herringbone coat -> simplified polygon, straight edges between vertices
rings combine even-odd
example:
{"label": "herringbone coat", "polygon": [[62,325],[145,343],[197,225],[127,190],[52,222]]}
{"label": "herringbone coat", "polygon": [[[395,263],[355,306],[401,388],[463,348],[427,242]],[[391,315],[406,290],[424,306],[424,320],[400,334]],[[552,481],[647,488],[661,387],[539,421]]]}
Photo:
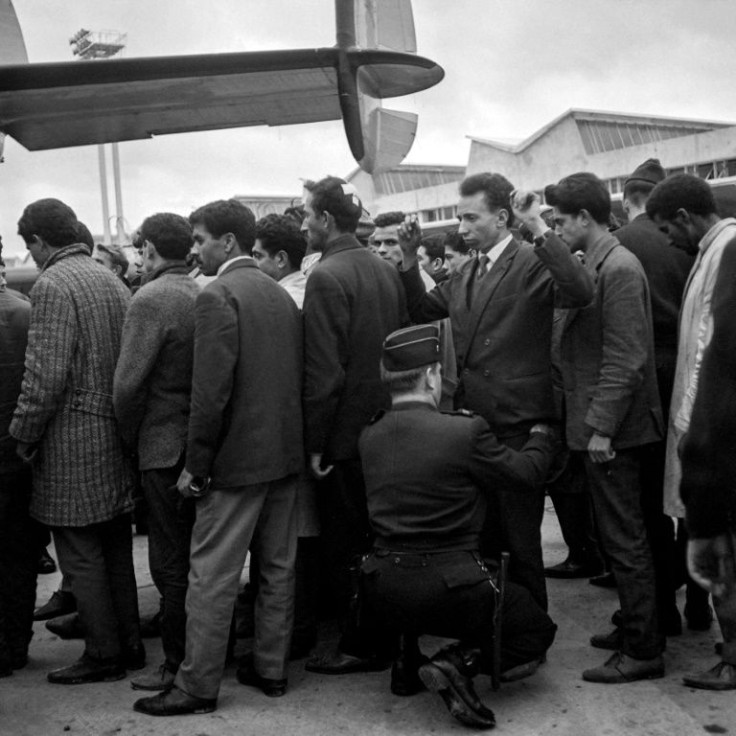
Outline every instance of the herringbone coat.
{"label": "herringbone coat", "polygon": [[84,526],[108,520],[132,509],[132,474],[124,455],[113,411],[112,386],[129,294],[120,280],[89,256],[84,245],[71,245],[60,249],[46,262],[30,294],[32,309],[23,383],[10,432],[19,441],[38,444],[38,453],[33,464],[33,490],[30,512],[34,518],[50,526]]}

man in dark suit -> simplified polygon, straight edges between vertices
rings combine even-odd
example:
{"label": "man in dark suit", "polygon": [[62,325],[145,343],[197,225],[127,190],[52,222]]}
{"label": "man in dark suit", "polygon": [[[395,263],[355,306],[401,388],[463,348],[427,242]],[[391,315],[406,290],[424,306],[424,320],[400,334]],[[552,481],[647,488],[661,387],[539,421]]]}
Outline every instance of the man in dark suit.
{"label": "man in dark suit", "polygon": [[[585,306],[593,297],[592,281],[582,266],[561,243],[556,245],[554,256],[545,264],[537,258],[534,246],[516,240],[508,229],[513,223],[510,199],[514,187],[500,174],[474,174],[461,183],[458,209],[459,233],[478,255],[427,294],[422,288],[417,262],[420,234],[404,230],[401,242],[404,254],[401,277],[406,293],[410,316],[417,323],[450,317],[458,365],[459,384],[454,406],[475,411],[482,415],[503,443],[517,450],[525,445],[530,427],[539,422],[553,421],[555,414],[551,376],[551,340],[554,304],[564,297],[564,306]],[[541,548],[541,526],[544,496],[543,488],[521,494],[511,486],[498,489],[498,512],[489,514],[489,529],[483,534],[483,551],[496,556],[501,548],[511,552],[510,578],[528,588],[539,604],[546,609],[547,599]]]}
{"label": "man in dark suit", "polygon": [[[423,663],[419,652],[403,652],[404,686],[419,676],[429,689],[441,695],[453,716],[468,726],[487,728],[494,726],[494,716],[482,703],[473,689],[472,675],[492,672],[497,598],[494,580],[478,550],[479,536],[486,513],[486,496],[496,483],[512,481],[521,490],[541,485],[549,468],[553,446],[548,437],[549,427],[539,424],[532,427],[526,445],[518,452],[500,444],[483,418],[465,410],[447,415],[438,411],[441,394],[440,331],[437,325],[421,325],[393,332],[385,341],[380,375],[392,394],[392,411],[379,414],[360,436],[360,451],[365,475],[370,522],[376,535],[373,550],[362,565],[365,617],[396,633],[429,634],[461,640]],[[503,681],[533,674],[553,639],[556,626],[524,588],[508,582],[504,598],[500,661]],[[394,670],[391,689],[397,694],[413,694],[419,689],[396,691],[397,675]]]}
{"label": "man in dark suit", "polygon": [[30,303],[6,291],[5,264],[2,258],[2,242],[0,238],[0,677],[8,676],[15,670],[24,667],[27,661],[28,646],[33,634],[33,611],[35,599],[37,550],[35,533],[29,511],[32,486],[31,470],[15,453],[16,444],[8,431],[21,387],[31,308]]}
{"label": "man in dark suit", "polygon": [[[304,398],[306,445],[312,472],[322,483],[318,495],[326,568],[339,616],[345,622],[353,592],[352,578],[356,577],[358,560],[370,547],[370,535],[365,502],[365,490],[357,447],[359,433],[377,411],[388,406],[390,397],[380,381],[378,366],[384,337],[407,322],[404,296],[396,268],[373,255],[356,240],[354,234],[362,212],[360,200],[352,187],[336,177],[329,177],[309,186],[304,225],[311,250],[323,252],[319,263],[309,275],[304,303],[305,353]],[[335,674],[370,668],[369,663],[345,653],[354,649],[353,643],[344,640],[341,645],[342,654],[309,660],[307,669]]]}
{"label": "man in dark suit", "polygon": [[648,446],[662,439],[663,427],[655,373],[649,292],[645,275],[638,260],[609,233],[610,195],[604,184],[591,173],[573,174],[545,191],[546,201],[553,206],[557,235],[551,233],[539,215],[538,197],[517,193],[515,211],[536,238],[543,238],[537,255],[546,262],[554,258],[550,247],[563,241],[573,251],[584,251],[585,267],[596,282],[595,300],[588,308],[567,310],[561,336],[561,369],[566,410],[566,438],[571,451],[581,453],[592,494],[599,533],[617,582],[623,622],[620,637],[613,643],[608,636],[593,636],[591,645],[618,650],[602,666],[584,671],[583,678],[591,682],[618,683],[664,676],[664,667],[661,655],[664,644],[657,617],[654,570],[642,512],[642,496],[649,491],[641,484],[641,464],[646,457]]}
{"label": "man in dark suit", "polygon": [[303,466],[301,401],[302,335],[298,309],[287,292],[259,270],[251,254],[255,239],[255,220],[252,211],[234,199],[207,204],[190,215],[198,260],[205,275],[218,276],[198,295],[195,307],[195,337],[191,408],[185,466],[177,485],[184,497],[196,497],[196,519],[192,533],[186,631],[186,653],[171,690],[136,702],[135,710],[154,716],[210,712],[215,708],[226,657],[228,637],[239,580],[249,545],[259,557],[259,591],[255,606],[255,643],[253,655],[238,671],[238,680],[273,697],[286,693],[286,673],[293,620],[294,563],[296,552],[296,479]]}
{"label": "man in dark suit", "polygon": [[183,466],[190,401],[194,339],[194,307],[199,288],[189,276],[186,260],[193,243],[191,226],[185,218],[171,213],[159,213],[147,218],[138,230],[143,241],[143,268],[147,275],[146,282],[133,297],[125,319],[121,347],[113,384],[113,403],[123,439],[128,449],[137,454],[142,486],[148,509],[149,570],[162,598],[160,625],[165,661],[155,673],[143,675],[130,682],[134,689],[161,690],[170,686],[184,656],[186,615],[185,610],[191,529],[194,519],[193,501],[180,497],[176,484]]}

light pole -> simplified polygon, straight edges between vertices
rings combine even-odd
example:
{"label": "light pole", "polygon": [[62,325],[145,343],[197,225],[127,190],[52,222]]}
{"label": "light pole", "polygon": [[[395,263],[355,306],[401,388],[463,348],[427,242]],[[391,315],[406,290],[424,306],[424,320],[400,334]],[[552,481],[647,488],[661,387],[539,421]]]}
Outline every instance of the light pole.
{"label": "light pole", "polygon": [[[112,30],[95,32],[82,28],[69,40],[74,55],[85,60],[103,60],[119,54],[124,49],[127,35]],[[115,219],[116,225],[116,238],[117,244],[122,245],[126,240],[122,203],[122,192],[120,174],[118,143],[113,141],[112,145],[113,176],[115,193],[116,209]],[[106,157],[104,144],[98,144],[98,158],[103,216],[104,242],[109,245],[112,241],[110,226],[107,179]]]}

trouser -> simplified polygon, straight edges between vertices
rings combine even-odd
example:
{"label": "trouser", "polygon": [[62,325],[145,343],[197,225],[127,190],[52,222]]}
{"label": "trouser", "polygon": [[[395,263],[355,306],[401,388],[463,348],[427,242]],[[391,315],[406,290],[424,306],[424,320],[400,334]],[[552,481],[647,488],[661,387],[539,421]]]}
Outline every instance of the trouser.
{"label": "trouser", "polygon": [[356,570],[362,556],[370,550],[373,537],[368,518],[365,487],[360,459],[335,461],[333,471],[319,484],[317,499],[321,528],[320,545],[323,595],[329,602],[330,609],[327,614],[336,615],[342,627],[346,624],[354,594],[354,575],[351,570]]}
{"label": "trouser", "polygon": [[[722,660],[736,667],[736,577],[726,587],[723,595],[713,596],[714,609],[720,626],[724,641],[722,655]],[[732,530],[730,534],[731,541],[732,569],[736,569],[736,531]]]}
{"label": "trouser", "polygon": [[[497,593],[479,554],[471,551],[436,553],[398,553],[386,550],[375,550],[363,564],[362,586],[364,598],[361,621],[365,629],[374,626],[394,634],[429,635],[458,639],[463,647],[478,648],[481,652],[481,671],[491,673],[493,658],[494,615]],[[505,589],[501,638],[501,671],[541,658],[550,646],[555,636],[556,626],[524,587],[508,582]]]}
{"label": "trouser", "polygon": [[175,673],[184,657],[185,649],[186,623],[185,603],[189,570],[189,557],[191,534],[195,512],[194,501],[183,497],[175,486],[184,463],[180,462],[174,467],[142,471],[142,487],[148,510],[148,541],[149,565],[153,581],[162,597],[160,624],[161,636],[166,668]]}
{"label": "trouser", "polygon": [[122,648],[140,645],[140,634],[137,589],[133,564],[131,523],[129,514],[123,514],[111,520],[82,527],[54,527],[53,532],[60,565],[70,582],[77,604],[80,620],[85,632],[85,654],[96,659],[108,659],[118,657]]}
{"label": "trouser", "polygon": [[0,672],[10,670],[13,662],[19,662],[25,659],[33,632],[33,615],[35,600],[38,550],[36,525],[30,518],[28,512],[32,483],[30,470],[0,475]]}
{"label": "trouser", "polygon": [[579,563],[597,565],[602,564],[593,517],[591,498],[584,466],[580,455],[576,453],[567,453],[568,458],[564,470],[554,481],[548,484],[547,489],[554,506],[564,541],[569,550],[569,559]]}
{"label": "trouser", "polygon": [[[532,489],[498,486],[489,496],[488,509],[484,526],[481,535],[481,552],[484,557],[499,559],[502,551],[510,552],[509,580],[527,589],[541,608],[546,611],[548,604],[542,552],[541,528],[544,512],[544,486]],[[514,450],[521,450],[529,439],[527,434],[499,440]]]}
{"label": "trouser", "polygon": [[651,550],[644,520],[642,497],[652,489],[642,487],[641,461],[647,449],[640,447],[616,451],[615,459],[605,463],[593,463],[586,452],[582,453],[590,485],[599,534],[616,580],[623,621],[623,653],[637,659],[650,659],[662,653],[664,640],[659,627],[656,594],[656,582]]}
{"label": "trouser", "polygon": [[215,699],[218,695],[226,658],[229,634],[240,577],[249,546],[259,557],[259,583],[255,609],[254,666],[260,676],[279,680],[286,676],[293,621],[294,601],[294,569],[296,550],[295,475],[278,480],[229,489],[213,489],[196,501],[196,518],[192,532],[189,583],[186,599],[186,655],[178,670],[175,683],[181,690],[200,698]]}

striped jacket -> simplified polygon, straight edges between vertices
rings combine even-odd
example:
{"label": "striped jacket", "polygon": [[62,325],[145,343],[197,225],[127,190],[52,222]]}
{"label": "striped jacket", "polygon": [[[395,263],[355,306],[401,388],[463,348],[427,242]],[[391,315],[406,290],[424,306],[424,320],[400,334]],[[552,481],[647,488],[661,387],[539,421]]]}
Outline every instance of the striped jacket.
{"label": "striped jacket", "polygon": [[91,259],[83,245],[71,245],[59,249],[45,264],[31,292],[31,319],[22,390],[9,432],[19,441],[38,445],[38,453],[33,464],[33,490],[30,512],[33,517],[50,526],[84,526],[108,520],[132,509],[131,493],[133,476],[124,455],[113,411],[112,398],[113,379],[129,295],[122,282],[102,266]]}

